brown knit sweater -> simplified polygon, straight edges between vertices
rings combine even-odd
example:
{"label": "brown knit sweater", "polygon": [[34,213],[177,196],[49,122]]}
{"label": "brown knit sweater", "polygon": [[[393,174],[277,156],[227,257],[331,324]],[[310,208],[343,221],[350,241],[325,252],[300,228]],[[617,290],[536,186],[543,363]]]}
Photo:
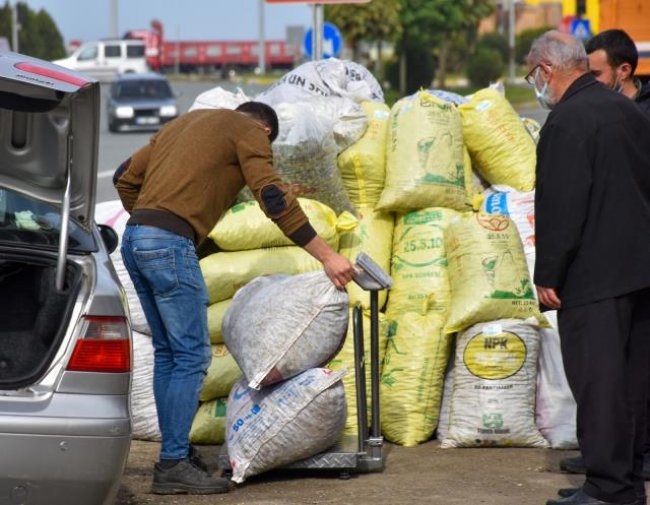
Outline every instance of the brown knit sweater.
{"label": "brown knit sweater", "polygon": [[224,213],[234,202],[241,189],[247,184],[264,212],[298,245],[303,245],[314,237],[315,233],[298,203],[272,166],[272,151],[269,139],[260,124],[242,113],[224,109],[207,109],[189,112],[171,122],[151,138],[150,143],[136,152],[115,184],[124,208],[133,215],[129,222],[154,225],[184,234],[178,223],[187,223],[193,232],[193,238],[197,244],[202,241]]}

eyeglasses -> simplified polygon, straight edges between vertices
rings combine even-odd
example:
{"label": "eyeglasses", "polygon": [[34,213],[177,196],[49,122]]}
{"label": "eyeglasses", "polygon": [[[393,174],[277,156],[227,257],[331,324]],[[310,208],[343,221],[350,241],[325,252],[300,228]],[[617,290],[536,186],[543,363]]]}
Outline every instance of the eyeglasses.
{"label": "eyeglasses", "polygon": [[528,85],[532,87],[535,86],[536,75],[536,71],[540,68],[541,64],[537,64],[525,77],[525,81],[526,81]]}

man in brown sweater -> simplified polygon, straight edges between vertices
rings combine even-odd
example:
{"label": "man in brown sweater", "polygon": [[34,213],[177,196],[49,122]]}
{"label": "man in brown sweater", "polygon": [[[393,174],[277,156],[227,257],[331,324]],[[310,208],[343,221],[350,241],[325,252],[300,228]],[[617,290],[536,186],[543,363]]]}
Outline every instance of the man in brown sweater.
{"label": "man in brown sweater", "polygon": [[275,222],[287,236],[322,263],[325,271],[335,285],[341,290],[355,274],[354,266],[318,236],[294,197],[273,168],[271,143],[278,135],[278,119],[272,108],[262,103],[248,101],[236,110],[214,109],[192,111],[169,123],[117,170],[113,180],[125,209],[131,214],[122,241],[121,251],[151,329],[154,348],[154,392],[162,438],[160,461],[155,465],[152,492],[162,494],[188,493],[207,494],[226,492],[229,488],[228,480],[211,477],[189,444],[189,434],[204,376],[211,361],[211,351],[207,328],[207,290],[200,270],[196,249],[222,215],[234,202],[241,189],[248,186],[267,216]]}

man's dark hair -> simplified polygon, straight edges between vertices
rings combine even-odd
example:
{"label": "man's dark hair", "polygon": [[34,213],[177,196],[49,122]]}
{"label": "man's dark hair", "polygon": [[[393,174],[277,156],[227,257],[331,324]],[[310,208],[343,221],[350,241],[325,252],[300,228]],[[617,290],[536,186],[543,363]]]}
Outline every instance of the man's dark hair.
{"label": "man's dark hair", "polygon": [[269,136],[271,143],[277,138],[279,130],[279,123],[277,115],[273,108],[266,104],[261,102],[249,101],[240,105],[235,109],[238,111],[246,114],[265,124],[272,130]]}
{"label": "man's dark hair", "polygon": [[600,49],[605,51],[609,65],[614,68],[619,66],[624,63],[630,64],[633,76],[638,63],[638,52],[635,43],[625,31],[618,29],[611,29],[602,32],[593,37],[586,43],[585,48],[588,55]]}

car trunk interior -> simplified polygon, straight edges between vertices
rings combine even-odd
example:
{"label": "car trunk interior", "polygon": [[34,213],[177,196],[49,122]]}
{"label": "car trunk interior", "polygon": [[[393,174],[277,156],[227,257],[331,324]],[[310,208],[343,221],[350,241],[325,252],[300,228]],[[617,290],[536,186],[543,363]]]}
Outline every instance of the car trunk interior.
{"label": "car trunk interior", "polygon": [[82,271],[78,265],[68,262],[63,291],[58,291],[55,286],[56,270],[56,259],[35,256],[26,258],[23,253],[20,260],[3,253],[0,262],[0,389],[24,387],[32,383],[45,371],[59,347],[67,329],[67,323],[81,285]]}

